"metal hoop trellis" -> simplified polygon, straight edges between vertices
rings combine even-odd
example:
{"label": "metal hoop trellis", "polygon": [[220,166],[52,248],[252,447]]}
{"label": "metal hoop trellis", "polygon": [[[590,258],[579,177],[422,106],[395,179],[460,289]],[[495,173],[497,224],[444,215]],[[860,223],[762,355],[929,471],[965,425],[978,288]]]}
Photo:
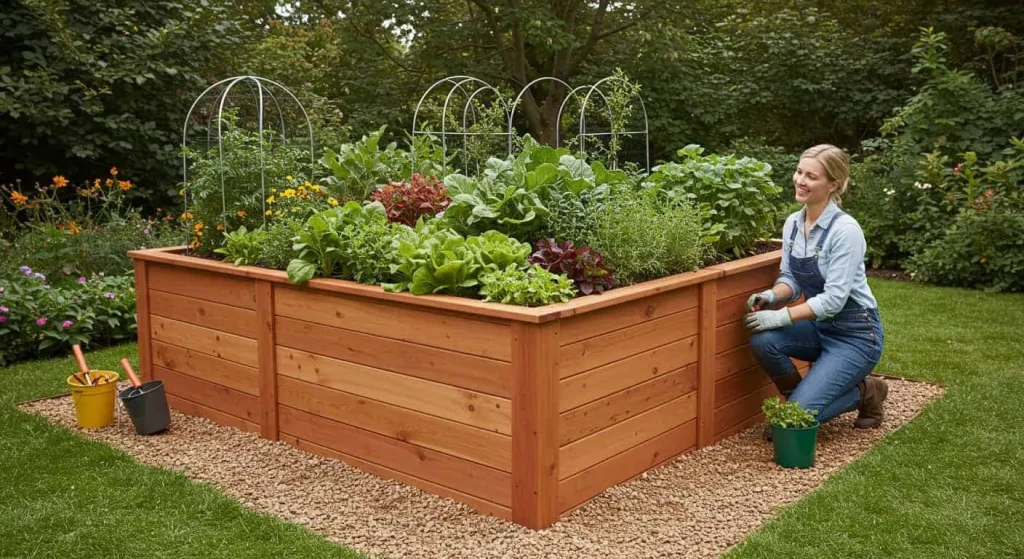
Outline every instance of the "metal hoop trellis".
{"label": "metal hoop trellis", "polygon": [[[263,200],[263,224],[266,225],[266,192],[264,130],[274,130],[265,118],[268,97],[276,109],[280,128],[279,132],[282,144],[287,142],[288,133],[286,127],[284,112],[274,90],[285,93],[301,112],[309,138],[310,166],[314,166],[314,135],[308,114],[299,100],[288,88],[277,82],[269,79],[251,75],[242,75],[218,81],[207,88],[196,98],[190,107],[184,122],[182,136],[182,168],[184,199],[184,215],[188,214],[189,189],[188,176],[188,132],[193,113],[204,99],[212,102],[216,107],[216,111],[211,111],[207,121],[207,153],[211,149],[214,117],[216,117],[218,163],[220,176],[222,216],[227,213],[227,205],[225,185],[223,137],[224,109],[234,86],[243,83],[247,85],[256,105],[256,116],[259,139],[260,177],[261,200]],[[211,98],[206,96],[219,88],[218,92]],[[267,149],[273,149],[271,144]]]}
{"label": "metal hoop trellis", "polygon": [[[610,81],[620,81],[629,84],[627,80],[617,76],[608,76],[591,85],[580,107],[579,128],[580,153],[581,157],[586,157],[585,140],[588,137],[610,136],[613,144],[617,136],[643,135],[645,144],[645,169],[648,174],[650,170],[649,124],[645,106],[642,97],[638,93],[634,96],[640,104],[643,116],[643,130],[628,130],[616,132],[612,124],[608,132],[586,132],[586,110],[592,94],[596,91],[602,98],[608,108],[610,125],[613,112],[606,96],[599,86]],[[564,100],[561,108],[560,106],[558,122],[561,123],[561,114],[565,107]],[[617,168],[617,160],[613,158],[611,164],[613,169]],[[580,86],[578,89],[589,86]]]}

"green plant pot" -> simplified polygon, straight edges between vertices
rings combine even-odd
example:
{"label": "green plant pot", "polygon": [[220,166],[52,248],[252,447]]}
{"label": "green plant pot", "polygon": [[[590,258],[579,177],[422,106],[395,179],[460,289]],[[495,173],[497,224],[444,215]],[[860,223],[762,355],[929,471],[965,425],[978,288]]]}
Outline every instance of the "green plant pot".
{"label": "green plant pot", "polygon": [[819,424],[815,422],[814,426],[803,428],[787,428],[773,425],[774,462],[780,466],[790,468],[811,468],[814,463],[816,440]]}

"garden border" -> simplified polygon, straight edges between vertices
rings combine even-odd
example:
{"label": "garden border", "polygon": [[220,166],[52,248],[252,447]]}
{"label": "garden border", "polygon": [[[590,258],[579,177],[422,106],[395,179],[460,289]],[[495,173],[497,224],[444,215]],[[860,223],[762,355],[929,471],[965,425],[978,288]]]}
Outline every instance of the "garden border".
{"label": "garden border", "polygon": [[535,529],[543,528],[612,485],[624,482],[686,451],[712,444],[761,421],[760,402],[777,391],[750,355],[741,318],[747,296],[774,284],[781,255],[779,250],[543,307],[527,308],[449,296],[417,296],[337,279],[315,278],[302,287],[291,284],[284,272],[185,256],[181,247],[134,251],[139,331],[140,370],[146,379],[164,379],[171,407],[338,459],[382,477],[396,479]]}

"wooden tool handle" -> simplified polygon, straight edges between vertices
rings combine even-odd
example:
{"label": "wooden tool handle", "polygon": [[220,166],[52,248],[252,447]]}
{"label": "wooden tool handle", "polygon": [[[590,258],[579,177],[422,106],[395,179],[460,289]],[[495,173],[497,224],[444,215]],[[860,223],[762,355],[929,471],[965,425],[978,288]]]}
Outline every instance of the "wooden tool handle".
{"label": "wooden tool handle", "polygon": [[127,358],[123,358],[120,362],[123,369],[126,373],[130,380],[134,388],[139,388],[142,384],[140,380],[137,376]]}
{"label": "wooden tool handle", "polygon": [[73,350],[74,356],[78,365],[80,372],[84,374],[90,370],[87,365],[82,351],[79,345],[75,344],[72,348]]}

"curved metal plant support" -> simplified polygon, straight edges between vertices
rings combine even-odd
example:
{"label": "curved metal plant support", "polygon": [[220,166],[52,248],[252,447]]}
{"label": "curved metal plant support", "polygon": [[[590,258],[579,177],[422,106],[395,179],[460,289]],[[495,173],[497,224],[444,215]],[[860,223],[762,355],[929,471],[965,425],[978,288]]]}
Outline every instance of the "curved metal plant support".
{"label": "curved metal plant support", "polygon": [[[639,94],[634,95],[640,104],[643,116],[643,130],[628,130],[616,132],[609,116],[609,120],[612,125],[608,132],[586,132],[585,113],[592,94],[596,91],[604,100],[611,115],[612,111],[607,98],[601,89],[602,84],[612,81],[620,81],[628,84],[628,81],[618,76],[609,76],[600,80],[590,87],[584,99],[580,109],[579,135],[581,156],[585,156],[585,138],[591,136],[610,136],[613,144],[616,136],[643,135],[645,143],[646,171],[650,173],[649,125],[645,105],[642,98]],[[613,169],[617,168],[617,161],[613,158],[611,165]],[[559,122],[561,117],[560,113]]]}
{"label": "curved metal plant support", "polygon": [[245,84],[252,95],[256,106],[256,117],[259,136],[259,149],[261,168],[260,178],[261,198],[263,202],[263,218],[265,226],[266,195],[264,165],[265,149],[272,149],[272,146],[264,146],[264,129],[273,129],[273,119],[265,119],[269,100],[276,109],[282,143],[287,141],[287,132],[284,113],[278,98],[282,92],[297,106],[303,117],[309,137],[310,165],[314,166],[314,137],[311,122],[305,109],[299,100],[289,89],[277,82],[269,79],[250,75],[244,75],[225,79],[215,83],[202,92],[193,102],[184,121],[182,137],[182,165],[184,200],[184,212],[188,212],[188,132],[193,113],[202,101],[210,102],[216,107],[215,111],[211,110],[207,123],[207,152],[212,146],[213,121],[216,117],[216,142],[219,160],[222,201],[222,214],[227,214],[223,160],[223,135],[224,109],[235,86],[239,84]]}

